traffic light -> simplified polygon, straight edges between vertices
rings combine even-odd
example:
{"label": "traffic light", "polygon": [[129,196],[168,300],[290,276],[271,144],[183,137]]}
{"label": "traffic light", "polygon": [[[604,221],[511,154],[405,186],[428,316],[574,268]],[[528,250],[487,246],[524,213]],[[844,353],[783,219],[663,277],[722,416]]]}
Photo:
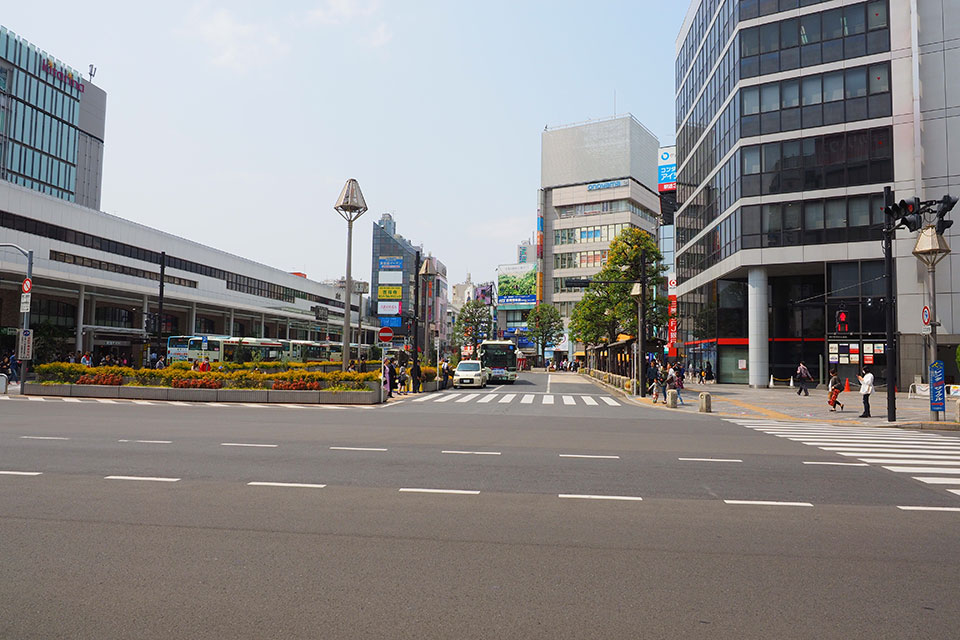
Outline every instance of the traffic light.
{"label": "traffic light", "polygon": [[942,200],[938,204],[936,214],[937,218],[936,225],[936,234],[943,235],[948,228],[952,226],[954,221],[945,219],[946,214],[951,211],[959,199],[948,194],[943,196]]}
{"label": "traffic light", "polygon": [[845,333],[849,332],[849,323],[848,312],[844,309],[838,309],[835,314],[836,333]]}
{"label": "traffic light", "polygon": [[897,226],[905,226],[909,231],[914,232],[920,229],[923,225],[923,219],[921,211],[921,204],[919,198],[915,196],[900,201],[898,206],[901,217]]}
{"label": "traffic light", "polygon": [[584,278],[564,278],[564,285],[566,288],[587,287],[591,284],[591,280]]}

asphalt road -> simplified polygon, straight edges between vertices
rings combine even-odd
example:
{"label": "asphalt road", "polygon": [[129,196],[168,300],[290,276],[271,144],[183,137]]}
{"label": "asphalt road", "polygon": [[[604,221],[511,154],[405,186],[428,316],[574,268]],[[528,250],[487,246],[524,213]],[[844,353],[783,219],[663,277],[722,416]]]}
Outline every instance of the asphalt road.
{"label": "asphalt road", "polygon": [[953,638],[960,623],[960,494],[960,438],[942,434],[721,419],[635,406],[577,377],[529,375],[515,385],[402,399],[376,410],[12,399],[0,402],[0,638],[559,638],[792,637]]}

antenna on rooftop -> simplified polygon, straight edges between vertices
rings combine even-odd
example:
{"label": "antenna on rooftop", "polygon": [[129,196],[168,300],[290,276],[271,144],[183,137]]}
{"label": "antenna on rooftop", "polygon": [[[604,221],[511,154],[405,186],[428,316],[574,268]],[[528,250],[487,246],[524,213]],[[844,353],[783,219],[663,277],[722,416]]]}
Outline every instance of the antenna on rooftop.
{"label": "antenna on rooftop", "polygon": [[96,66],[94,64],[90,64],[89,67],[89,76],[91,80],[95,77],[97,70]]}

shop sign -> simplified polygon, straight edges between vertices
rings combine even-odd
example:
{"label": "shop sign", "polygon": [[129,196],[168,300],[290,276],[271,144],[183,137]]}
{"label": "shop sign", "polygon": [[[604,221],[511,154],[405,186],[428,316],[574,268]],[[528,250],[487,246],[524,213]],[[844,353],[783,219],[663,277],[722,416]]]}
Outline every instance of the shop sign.
{"label": "shop sign", "polygon": [[41,66],[41,71],[53,76],[57,79],[66,83],[70,86],[77,89],[81,93],[85,91],[85,85],[77,79],[71,71],[58,70],[51,60],[44,60]]}
{"label": "shop sign", "polygon": [[401,315],[401,301],[386,301],[378,300],[378,304],[377,315]]}
{"label": "shop sign", "polygon": [[378,300],[400,300],[402,297],[402,286],[384,285],[380,285],[378,288]]}
{"label": "shop sign", "polygon": [[587,186],[587,190],[590,191],[613,188],[624,186],[628,184],[626,180],[612,180],[614,181],[609,181],[591,184]]}
{"label": "shop sign", "polygon": [[403,268],[403,256],[399,257],[379,257],[379,270],[399,270]]}
{"label": "shop sign", "polygon": [[403,277],[402,271],[394,270],[390,271],[378,271],[378,284],[387,284],[402,285]]}
{"label": "shop sign", "polygon": [[945,395],[944,364],[942,360],[937,360],[929,365],[930,411],[945,412]]}

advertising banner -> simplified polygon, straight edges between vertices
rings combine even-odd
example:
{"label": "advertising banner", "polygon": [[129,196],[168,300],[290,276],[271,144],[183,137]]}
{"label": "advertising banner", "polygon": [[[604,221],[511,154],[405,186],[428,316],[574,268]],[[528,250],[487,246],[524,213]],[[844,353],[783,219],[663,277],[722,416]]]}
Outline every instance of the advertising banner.
{"label": "advertising banner", "polygon": [[476,285],[475,290],[475,299],[490,307],[493,303],[493,296],[494,286],[492,282],[488,283],[484,283]]}
{"label": "advertising banner", "polygon": [[379,257],[379,271],[388,270],[402,270],[403,266],[403,258],[402,257]]}
{"label": "advertising banner", "polygon": [[399,300],[395,301],[378,301],[377,315],[401,315],[401,303]]}
{"label": "advertising banner", "polygon": [[498,305],[521,305],[536,304],[536,263],[522,263],[518,264],[500,265],[497,270],[498,280]]}
{"label": "advertising banner", "polygon": [[945,382],[944,375],[945,371],[943,361],[937,360],[929,365],[929,385],[930,411],[937,412],[945,412]]}
{"label": "advertising banner", "polygon": [[401,270],[396,270],[392,271],[378,271],[378,283],[381,285],[387,284],[402,285],[403,273]]}
{"label": "advertising banner", "polygon": [[381,327],[386,327],[397,328],[401,327],[402,323],[402,318],[398,316],[390,317],[389,315],[384,317],[380,317],[379,319]]}
{"label": "advertising banner", "polygon": [[675,157],[676,147],[665,147],[660,149],[658,160],[658,191],[660,192],[676,190],[676,162]]}
{"label": "advertising banner", "polygon": [[378,300],[400,300],[402,297],[402,286],[386,285],[380,285],[378,288]]}

